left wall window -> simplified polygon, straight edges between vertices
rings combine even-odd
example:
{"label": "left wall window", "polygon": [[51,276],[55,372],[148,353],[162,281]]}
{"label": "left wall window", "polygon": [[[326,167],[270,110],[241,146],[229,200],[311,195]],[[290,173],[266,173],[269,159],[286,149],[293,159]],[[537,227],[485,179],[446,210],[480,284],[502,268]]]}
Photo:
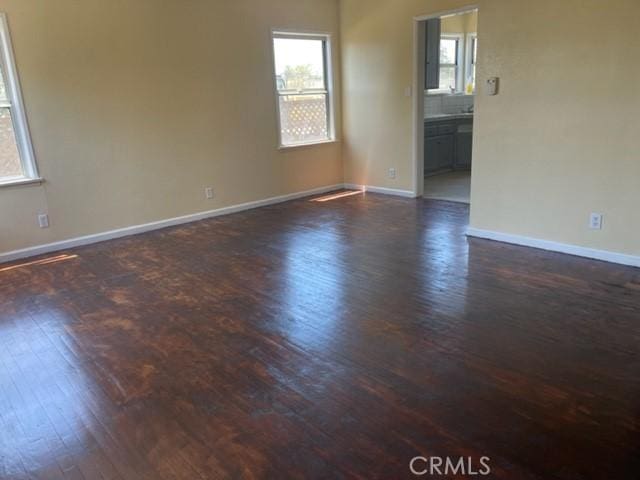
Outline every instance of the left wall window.
{"label": "left wall window", "polygon": [[275,68],[275,82],[278,110],[278,117],[280,141],[280,147],[289,147],[334,141],[332,86],[330,44],[330,36],[324,35],[274,32],[273,41]]}
{"label": "left wall window", "polygon": [[16,66],[14,61],[11,41],[6,14],[0,13],[0,185],[16,183],[39,179],[23,104]]}

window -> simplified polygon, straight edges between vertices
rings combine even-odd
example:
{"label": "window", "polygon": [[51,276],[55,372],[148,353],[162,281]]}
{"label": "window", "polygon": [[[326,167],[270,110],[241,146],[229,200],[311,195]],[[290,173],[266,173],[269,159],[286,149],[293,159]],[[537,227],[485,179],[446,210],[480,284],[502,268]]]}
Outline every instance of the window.
{"label": "window", "polygon": [[477,34],[467,34],[467,50],[465,72],[466,77],[465,84],[466,93],[472,93],[475,91],[476,81],[476,64],[478,43],[477,38]]}
{"label": "window", "polygon": [[22,101],[21,93],[14,61],[12,48],[6,16],[0,13],[0,185],[25,182],[39,178],[35,162]]}
{"label": "window", "polygon": [[458,92],[462,90],[461,79],[461,67],[460,63],[461,53],[461,38],[457,35],[443,35],[440,44],[440,81],[439,90],[444,91],[453,91]]}
{"label": "window", "polygon": [[275,67],[275,80],[278,110],[280,147],[288,147],[326,142],[334,140],[332,89],[329,36],[323,35],[274,33],[273,40]]}

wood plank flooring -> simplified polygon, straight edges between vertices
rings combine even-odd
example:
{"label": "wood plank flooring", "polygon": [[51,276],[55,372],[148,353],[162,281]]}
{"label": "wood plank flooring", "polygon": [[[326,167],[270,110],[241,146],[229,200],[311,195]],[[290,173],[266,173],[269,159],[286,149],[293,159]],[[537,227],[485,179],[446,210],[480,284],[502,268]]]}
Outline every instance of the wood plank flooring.
{"label": "wood plank flooring", "polygon": [[[270,479],[413,478],[408,465],[414,456],[490,458],[491,479],[640,479],[640,270],[464,237],[469,212],[465,205],[420,199],[412,200],[367,194],[316,203],[306,199],[0,266],[0,479]],[[474,478],[442,474],[423,478]]]}

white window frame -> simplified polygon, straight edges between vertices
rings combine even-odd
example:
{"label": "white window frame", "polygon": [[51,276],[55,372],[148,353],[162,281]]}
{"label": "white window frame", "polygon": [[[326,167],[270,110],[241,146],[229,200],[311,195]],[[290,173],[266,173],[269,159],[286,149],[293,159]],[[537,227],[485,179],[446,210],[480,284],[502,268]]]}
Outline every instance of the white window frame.
{"label": "white window frame", "polygon": [[477,58],[474,59],[473,50],[474,39],[477,44],[477,33],[473,32],[466,35],[465,58],[464,89],[466,94],[466,83],[471,73],[473,68],[474,62],[476,66],[476,90],[477,88]]}
{"label": "white window frame", "polygon": [[10,112],[18,151],[24,175],[16,177],[0,177],[0,186],[21,184],[41,181],[38,171],[30,134],[17,70],[15,62],[7,17],[5,13],[0,12],[0,65],[4,78],[8,101],[8,103],[0,102],[0,107],[9,108]]}
{"label": "white window frame", "polygon": [[[460,33],[442,33],[440,39],[451,39],[457,41],[457,64],[455,65],[456,79],[456,84],[455,93],[464,93],[464,72],[463,74],[464,66],[463,61],[465,53],[465,43],[464,34]],[[451,94],[451,90],[447,88],[442,89],[431,89],[427,90],[427,94],[434,95]],[[440,64],[439,68],[443,66],[455,66],[452,64]]]}
{"label": "white window frame", "polygon": [[[271,42],[273,77],[277,119],[278,149],[285,149],[295,148],[313,145],[317,145],[336,142],[335,113],[336,108],[335,103],[332,46],[332,37],[331,33],[290,31],[281,29],[276,29],[271,31]],[[324,42],[324,67],[326,89],[306,89],[303,91],[290,91],[287,93],[283,93],[278,89],[275,59],[275,38],[311,40],[320,40]],[[281,114],[280,107],[280,96],[297,95],[312,95],[317,93],[326,94],[327,110],[327,126],[328,138],[322,140],[296,143],[294,144],[284,144],[282,140]]]}

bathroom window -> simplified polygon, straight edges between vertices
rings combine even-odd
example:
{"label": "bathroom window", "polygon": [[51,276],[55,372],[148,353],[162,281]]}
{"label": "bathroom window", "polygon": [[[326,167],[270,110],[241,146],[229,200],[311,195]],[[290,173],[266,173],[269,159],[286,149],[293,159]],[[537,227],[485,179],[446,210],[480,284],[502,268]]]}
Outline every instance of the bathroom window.
{"label": "bathroom window", "polygon": [[330,37],[326,35],[274,32],[273,39],[275,70],[275,84],[277,100],[280,148],[329,142],[335,139],[333,123],[333,109],[330,44]]}
{"label": "bathroom window", "polygon": [[0,186],[33,181],[38,179],[38,175],[26,119],[16,67],[13,57],[12,47],[6,15],[0,12]]}

